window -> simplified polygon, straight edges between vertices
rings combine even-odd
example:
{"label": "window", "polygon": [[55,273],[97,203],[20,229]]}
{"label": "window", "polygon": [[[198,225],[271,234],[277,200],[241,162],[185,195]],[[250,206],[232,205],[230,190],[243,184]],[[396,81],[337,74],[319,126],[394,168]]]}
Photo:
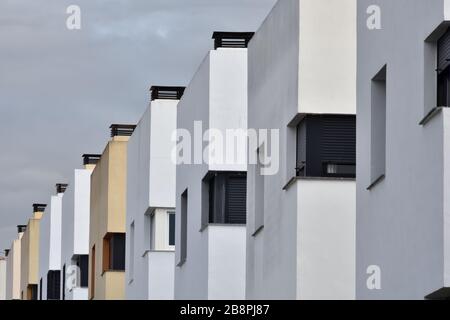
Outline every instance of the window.
{"label": "window", "polygon": [[180,216],[180,254],[179,261],[177,265],[180,266],[186,261],[187,255],[187,225],[188,203],[188,191],[187,189],[182,193],[181,197]]}
{"label": "window", "polygon": [[372,80],[371,87],[371,184],[373,185],[385,175],[386,155],[386,77],[387,69],[385,65]]}
{"label": "window", "polygon": [[450,107],[450,28],[438,41],[438,51],[437,81],[437,107]]}
{"label": "window", "polygon": [[37,300],[38,298],[38,285],[34,284],[30,285],[28,285],[27,290],[27,300]]}
{"label": "window", "polygon": [[135,247],[134,249],[135,243],[135,225],[134,221],[133,221],[130,226],[130,246],[129,265],[129,277],[130,277],[129,281],[130,281],[134,279],[134,253]]}
{"label": "window", "polygon": [[50,270],[47,275],[47,300],[60,300],[60,280],[61,276],[59,270]]}
{"label": "window", "polygon": [[175,212],[171,211],[170,210],[167,214],[168,220],[168,243],[169,247],[173,248],[175,245],[175,221],[176,215],[175,217]]}
{"label": "window", "polygon": [[43,283],[42,282],[42,277],[39,282],[39,300],[43,300],[43,296],[42,287]]}
{"label": "window", "polygon": [[125,233],[108,233],[103,240],[103,272],[108,271],[125,271]]}
{"label": "window", "polygon": [[356,174],[356,115],[306,115],[297,127],[297,157],[296,172],[297,176],[310,177],[329,177],[354,178]]}
{"label": "window", "polygon": [[78,267],[79,275],[79,281],[78,285],[83,288],[89,287],[88,286],[88,262],[89,256],[87,255],[77,255],[75,258],[74,264]]}
{"label": "window", "polygon": [[90,274],[91,279],[90,288],[90,298],[93,299],[94,297],[95,292],[95,288],[96,262],[96,249],[95,244],[92,248],[91,263],[91,269]]}
{"label": "window", "polygon": [[246,172],[210,172],[205,179],[208,181],[209,188],[208,203],[208,223],[225,224],[246,224]]}
{"label": "window", "polygon": [[66,281],[66,266],[64,263],[63,267],[62,276],[62,300],[65,300]]}

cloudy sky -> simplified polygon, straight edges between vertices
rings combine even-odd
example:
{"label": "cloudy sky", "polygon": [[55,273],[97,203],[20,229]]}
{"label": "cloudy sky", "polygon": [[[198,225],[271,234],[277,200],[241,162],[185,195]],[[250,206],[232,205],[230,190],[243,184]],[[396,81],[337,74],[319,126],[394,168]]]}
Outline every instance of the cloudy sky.
{"label": "cloudy sky", "polygon": [[[32,212],[32,203],[48,203],[51,195],[55,192],[54,183],[67,181],[73,169],[81,166],[81,154],[86,153],[101,153],[109,137],[108,127],[112,123],[136,123],[145,109],[149,100],[148,88],[152,85],[187,85],[199,64],[212,44],[211,36],[213,31],[256,31],[276,0],[25,0],[0,0],[0,242],[0,252],[9,247],[16,234],[16,225],[26,223]],[[81,7],[81,30],[71,31],[66,28],[66,8],[73,3]]]}

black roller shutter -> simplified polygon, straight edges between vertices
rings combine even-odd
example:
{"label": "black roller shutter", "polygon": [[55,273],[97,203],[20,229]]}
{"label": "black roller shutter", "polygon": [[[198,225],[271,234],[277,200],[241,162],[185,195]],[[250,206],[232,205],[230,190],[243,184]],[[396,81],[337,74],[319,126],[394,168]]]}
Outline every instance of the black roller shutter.
{"label": "black roller shutter", "polygon": [[226,187],[226,202],[225,211],[226,223],[235,224],[246,224],[246,175],[230,175],[227,180]]}
{"label": "black roller shutter", "polygon": [[438,71],[440,72],[444,71],[450,64],[450,61],[447,60],[450,58],[450,29],[439,39],[438,44]]}

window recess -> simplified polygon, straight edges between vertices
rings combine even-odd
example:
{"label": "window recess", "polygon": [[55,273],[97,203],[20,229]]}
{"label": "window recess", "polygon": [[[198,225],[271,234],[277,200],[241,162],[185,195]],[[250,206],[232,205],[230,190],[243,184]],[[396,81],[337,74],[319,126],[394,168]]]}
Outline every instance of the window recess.
{"label": "window recess", "polygon": [[356,115],[306,115],[297,127],[297,150],[296,175],[300,177],[323,177],[346,178],[354,178],[356,175]]}

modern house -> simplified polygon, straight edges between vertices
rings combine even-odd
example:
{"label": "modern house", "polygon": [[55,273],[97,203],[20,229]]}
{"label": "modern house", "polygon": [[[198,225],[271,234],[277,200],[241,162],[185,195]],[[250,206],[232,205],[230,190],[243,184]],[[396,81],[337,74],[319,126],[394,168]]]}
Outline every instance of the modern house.
{"label": "modern house", "polygon": [[138,124],[128,142],[127,171],[126,252],[126,298],[134,300],[174,299],[175,233],[175,203],[176,163],[172,161],[171,154],[176,145],[172,137],[176,129],[177,121],[177,105],[184,91],[184,87],[172,87],[152,86],[151,91],[151,102]]}
{"label": "modern house", "polygon": [[[245,200],[246,191],[247,151],[246,137],[247,119],[247,45],[253,33],[239,33],[215,32],[213,36],[215,44],[214,49],[208,53],[191,81],[178,105],[177,124],[177,132],[176,213],[175,299],[245,299],[245,290],[246,205]],[[227,131],[231,137],[226,141]]]}
{"label": "modern house", "polygon": [[21,239],[21,264],[20,290],[21,300],[38,300],[39,269],[40,229],[40,222],[43,216],[46,204],[33,204],[33,215],[29,220],[25,230]]}
{"label": "modern house", "polygon": [[356,86],[356,0],[280,0],[274,7],[250,42],[248,48],[248,130],[268,130],[271,134],[259,136],[258,143],[249,144],[249,157],[259,161],[249,163],[247,185],[247,246],[246,299],[355,299],[355,254],[356,184],[355,180]]}
{"label": "modern house", "polygon": [[60,295],[62,300],[88,300],[88,271],[89,249],[90,198],[91,192],[91,175],[94,168],[101,155],[95,154],[83,154],[83,168],[74,170],[66,190],[64,194],[62,206],[62,241],[61,266],[62,270],[61,279],[62,294]]}
{"label": "modern house", "polygon": [[96,165],[91,176],[91,185],[89,239],[89,299],[102,300],[119,300],[125,298],[125,242],[126,220],[126,195],[127,173],[127,143],[136,125],[127,125],[113,124],[111,128],[111,138]]}
{"label": "modern house", "polygon": [[56,184],[56,195],[51,196],[49,208],[47,210],[47,214],[42,217],[40,221],[39,272],[38,300],[60,300],[61,283],[60,285],[61,275],[61,234],[62,204],[63,195],[68,184]]}
{"label": "modern house", "polygon": [[21,299],[21,285],[20,281],[21,277],[21,240],[23,236],[26,226],[22,225],[19,225],[17,238],[13,240],[13,241],[6,257],[7,261],[7,269],[6,292],[6,300],[17,300]]}
{"label": "modern house", "polygon": [[7,262],[6,257],[1,256],[0,259],[0,301],[5,300],[6,298],[6,278],[7,280],[6,270]]}
{"label": "modern house", "polygon": [[450,108],[449,80],[450,68],[450,0],[412,0],[407,2],[383,0],[358,0],[358,86],[357,205],[357,259],[356,298],[361,299],[419,299],[450,298]]}

